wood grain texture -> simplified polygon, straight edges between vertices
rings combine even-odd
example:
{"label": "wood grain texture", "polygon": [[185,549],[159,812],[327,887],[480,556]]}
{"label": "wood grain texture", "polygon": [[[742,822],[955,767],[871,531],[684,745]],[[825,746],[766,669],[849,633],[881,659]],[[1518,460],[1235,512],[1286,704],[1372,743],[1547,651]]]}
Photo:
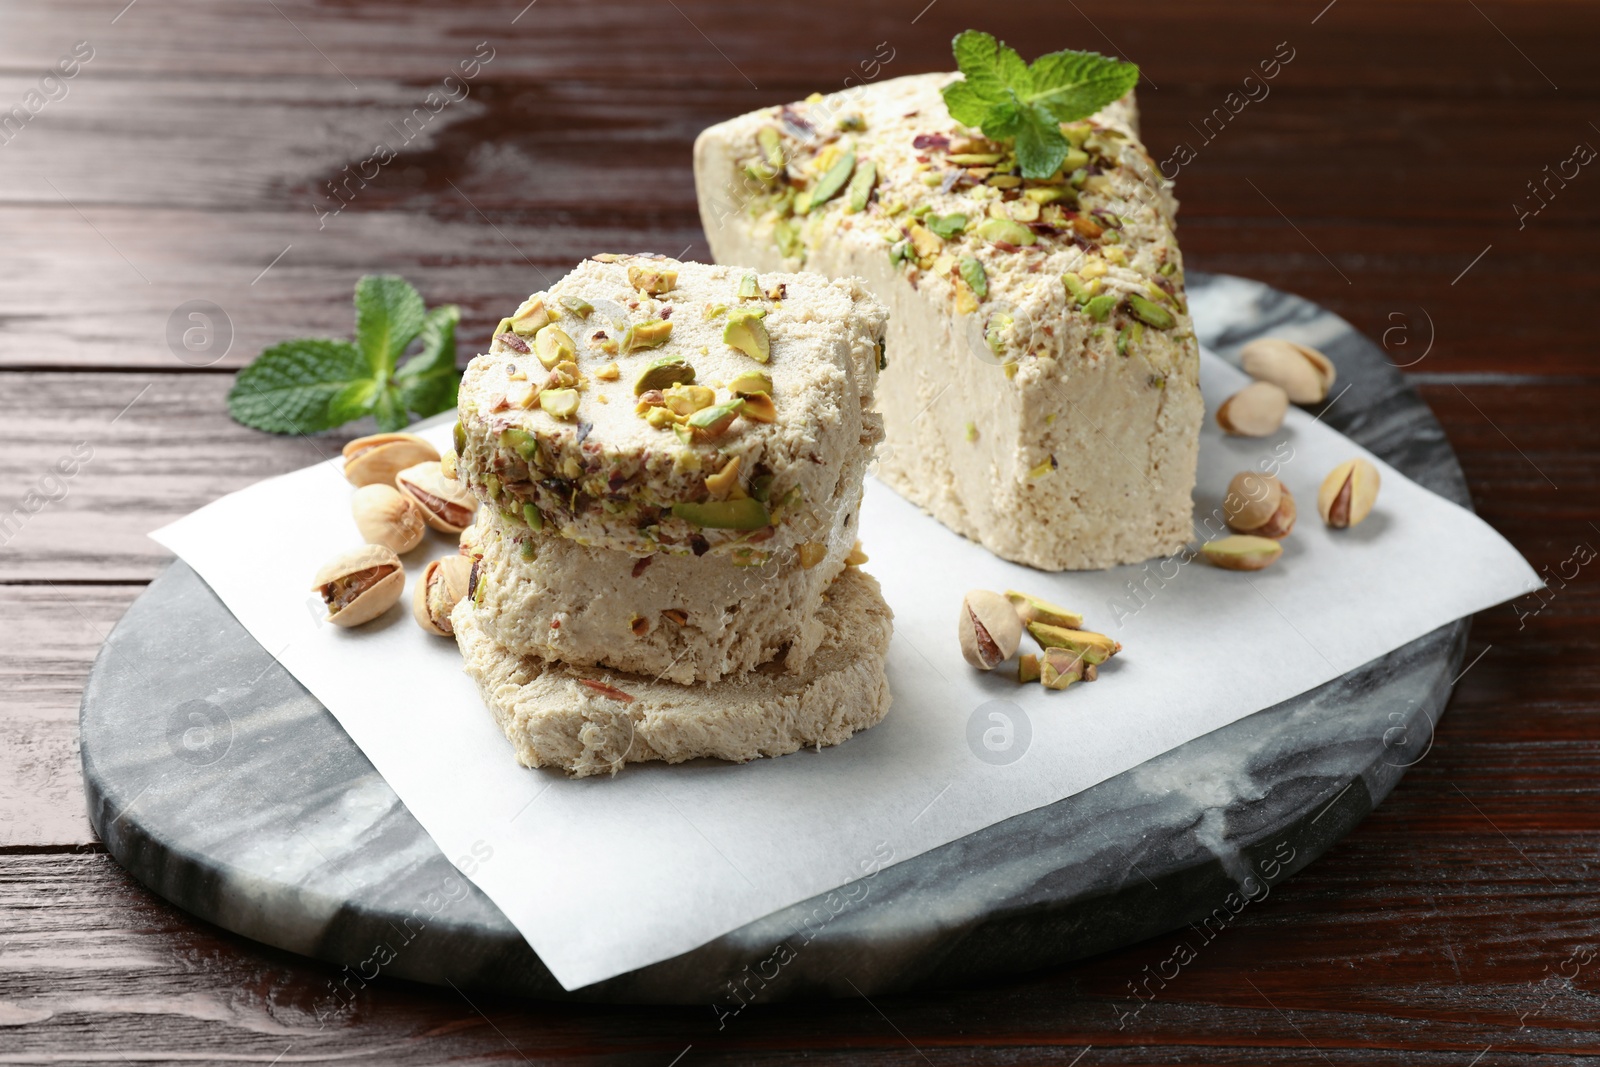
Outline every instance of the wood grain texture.
{"label": "wood grain texture", "polygon": [[[1600,385],[1588,312],[1600,215],[1588,167],[1532,215],[1529,191],[1581,141],[1600,145],[1600,70],[1592,58],[1600,7],[1575,0],[1327,0],[988,5],[962,0],[866,5],[827,0],[750,10],[723,0],[421,3],[71,0],[49,5],[0,2],[0,121],[79,40],[94,50],[65,93],[0,140],[0,936],[0,1063],[136,1062],[1073,1064],[1122,1063],[1546,1064],[1600,1058],[1600,957],[1592,904],[1600,884],[1600,562],[1573,562],[1600,542]],[[705,255],[687,163],[695,132],[751,107],[836,88],[884,43],[894,52],[879,77],[946,67],[951,33],[980,25],[1035,52],[1066,45],[1121,52],[1142,63],[1144,135],[1158,161],[1192,147],[1178,177],[1184,250],[1193,267],[1253,276],[1336,309],[1408,367],[1460,453],[1478,510],[1553,580],[1548,591],[1478,617],[1466,672],[1429,752],[1377,814],[1314,866],[1254,905],[1169,979],[1175,934],[1049,974],[911,997],[749,1009],[719,1032],[712,1011],[557,1007],[379,981],[347,1011],[318,1020],[333,970],[198,924],[135,885],[93,845],[84,820],[75,728],[79,691],[105,633],[168,558],[147,532],[231,490],[334,454],[344,437],[270,439],[229,422],[222,407],[233,369],[282,337],[349,333],[354,278],[377,268],[407,275],[432,302],[460,303],[464,359],[505,309],[586,254],[611,248]],[[195,352],[168,340],[174,309],[198,299],[225,310],[232,343]],[[1283,41],[1294,53],[1264,97],[1221,119],[1215,111]],[[486,41],[493,51],[462,99],[427,113],[427,94]],[[397,152],[375,177],[331,191],[382,142]],[[77,446],[92,453],[69,478],[49,474]]]}

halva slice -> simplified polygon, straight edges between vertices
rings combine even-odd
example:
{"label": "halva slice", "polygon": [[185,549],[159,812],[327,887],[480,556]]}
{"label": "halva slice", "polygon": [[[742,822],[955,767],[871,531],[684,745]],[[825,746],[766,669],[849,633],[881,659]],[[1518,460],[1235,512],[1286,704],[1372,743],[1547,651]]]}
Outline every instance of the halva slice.
{"label": "halva slice", "polygon": [[1101,568],[1176,551],[1191,537],[1191,501],[1203,408],[1198,385],[1198,349],[1184,295],[1182,259],[1174,236],[1176,201],[1139,141],[1132,95],[1062,129],[1072,148],[1058,173],[1040,180],[1021,177],[1013,146],[955,122],[939,91],[959,75],[933,74],[901,78],[746,114],[703,131],[694,148],[700,213],[717,261],[771,270],[814,270],[833,277],[859,277],[890,309],[886,367],[877,390],[887,434],[877,474],[901,494],[1006,559],[1050,570]]}
{"label": "halva slice", "polygon": [[642,675],[562,665],[506,652],[485,633],[468,599],[459,603],[451,619],[466,667],[523,766],[561,768],[575,777],[617,772],[625,763],[658,760],[674,763],[701,757],[738,761],[789,754],[803,747],[837,744],[880,721],[891,703],[885,667],[893,617],[872,577],[848,567],[831,587],[818,617],[825,636],[803,672],[790,673],[774,662],[725,681],[684,686]]}
{"label": "halva slice", "polygon": [[823,637],[822,598],[859,539],[859,510],[866,453],[863,449],[848,467],[835,500],[822,510],[828,519],[806,535],[811,539],[780,549],[759,565],[715,552],[702,557],[664,552],[642,557],[535,532],[517,519],[484,507],[462,550],[477,558],[472,614],[485,635],[509,651],[577,665],[603,666],[682,683],[721,680],[775,659],[790,674],[803,669]]}
{"label": "halva slice", "polygon": [[500,325],[490,351],[473,359],[459,387],[458,474],[479,498],[536,531],[638,556],[713,553],[755,565],[808,539],[816,509],[839,495],[842,476],[881,439],[881,418],[871,409],[885,331],[885,310],[856,280],[696,264],[659,257],[604,255],[587,260],[547,290],[535,294]]}

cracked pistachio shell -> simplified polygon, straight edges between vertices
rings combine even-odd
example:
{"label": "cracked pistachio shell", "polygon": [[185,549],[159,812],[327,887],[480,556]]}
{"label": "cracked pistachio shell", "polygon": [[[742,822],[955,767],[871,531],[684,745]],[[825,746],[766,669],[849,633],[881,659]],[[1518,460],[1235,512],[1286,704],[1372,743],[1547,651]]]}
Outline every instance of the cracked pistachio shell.
{"label": "cracked pistachio shell", "polygon": [[382,615],[399,600],[404,588],[404,571],[399,557],[389,548],[379,545],[368,545],[339,554],[323,566],[314,577],[311,588],[321,594],[328,608],[327,621],[342,627],[358,626]]}
{"label": "cracked pistachio shell", "polygon": [[390,485],[376,483],[361,487],[352,495],[352,512],[355,523],[363,538],[369,544],[385,546],[398,554],[408,552],[420,542],[426,530],[424,515],[416,503]]}
{"label": "cracked pistachio shell", "polygon": [[1278,338],[1261,338],[1246,345],[1241,351],[1241,366],[1252,378],[1280,386],[1295,404],[1316,404],[1325,399],[1336,377],[1336,370],[1328,358],[1316,349]]}
{"label": "cracked pistachio shell", "polygon": [[1370,514],[1379,491],[1380,476],[1375,466],[1365,459],[1353,459],[1340,464],[1324,480],[1318,495],[1318,510],[1325,523],[1332,528],[1347,528],[1358,524]]}
{"label": "cracked pistachio shell", "polygon": [[453,636],[451,614],[457,603],[466,596],[473,559],[457,554],[432,561],[427,565],[417,583],[413,596],[413,615],[418,624],[429,633],[441,636]]}
{"label": "cracked pistachio shell", "polygon": [[972,590],[964,597],[959,621],[958,635],[963,656],[969,664],[982,670],[992,670],[1016,653],[1021,639],[1021,622],[1011,603],[1006,597],[988,590]]}
{"label": "cracked pistachio shell", "polygon": [[1270,436],[1280,428],[1288,407],[1288,395],[1279,385],[1259,381],[1246,386],[1223,402],[1216,414],[1217,423],[1228,434],[1238,436],[1261,437]]}
{"label": "cracked pistachio shell", "polygon": [[359,487],[371,484],[393,484],[397,473],[404,469],[425,461],[440,459],[440,453],[428,442],[415,434],[385,433],[355,439],[343,447],[345,477],[354,485]]}
{"label": "cracked pistachio shell", "polygon": [[446,478],[438,461],[420,463],[401,471],[394,478],[398,490],[418,505],[428,526],[443,533],[459,534],[472,522],[478,502],[462,482]]}

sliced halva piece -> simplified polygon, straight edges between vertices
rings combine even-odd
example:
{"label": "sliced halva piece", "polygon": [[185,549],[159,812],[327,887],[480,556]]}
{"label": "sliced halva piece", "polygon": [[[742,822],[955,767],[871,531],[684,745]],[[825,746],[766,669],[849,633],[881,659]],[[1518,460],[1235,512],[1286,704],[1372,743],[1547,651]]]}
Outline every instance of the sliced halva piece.
{"label": "sliced halva piece", "polygon": [[642,675],[561,665],[505,651],[486,634],[467,599],[458,604],[451,617],[466,669],[511,745],[517,762],[530,767],[556,767],[578,777],[619,771],[625,763],[658,760],[674,763],[699,757],[741,761],[790,753],[804,747],[837,744],[883,719],[891,699],[885,668],[893,617],[872,577],[848,567],[832,585],[819,615],[825,637],[803,671],[790,673],[775,662],[723,681],[684,686]]}
{"label": "sliced halva piece", "polygon": [[886,366],[876,391],[887,429],[878,474],[897,491],[1004,558],[1051,570],[1100,568],[1174,552],[1191,537],[1191,500],[1203,408],[1198,385],[1198,349],[1184,298],[1182,262],[1174,234],[1176,202],[1138,140],[1132,95],[1063,130],[1072,147],[1063,168],[1046,180],[1022,178],[1012,147],[953,121],[939,92],[958,75],[930,74],[902,78],[747,114],[703,131],[695,145],[695,172],[702,219],[718,262],[861,278],[890,309]]}
{"label": "sliced halva piece", "polygon": [[759,564],[809,538],[817,508],[837,496],[841,479],[881,438],[881,418],[871,409],[885,326],[885,311],[855,279],[829,280],[814,274],[766,273],[644,256],[601,255],[586,261],[502,322],[490,351],[473,359],[460,387],[459,474],[480,499],[539,532],[636,555],[717,553],[747,564]]}
{"label": "sliced halva piece", "polygon": [[477,524],[463,540],[463,551],[477,559],[472,612],[489,639],[512,652],[575,665],[603,666],[682,683],[721,680],[776,659],[787,672],[802,671],[823,637],[822,600],[859,538],[859,513],[865,452],[847,467],[834,499],[815,511],[825,519],[806,534],[809,539],[781,549],[759,566],[744,564],[735,557],[714,553],[699,557],[661,552],[647,558],[537,532],[491,508],[480,509]]}

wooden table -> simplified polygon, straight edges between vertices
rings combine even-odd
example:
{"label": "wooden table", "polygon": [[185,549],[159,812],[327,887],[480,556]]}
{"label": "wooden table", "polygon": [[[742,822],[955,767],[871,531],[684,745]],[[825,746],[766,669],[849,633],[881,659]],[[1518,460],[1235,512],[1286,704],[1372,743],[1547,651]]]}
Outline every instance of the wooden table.
{"label": "wooden table", "polygon": [[[1600,174],[1568,162],[1579,144],[1600,145],[1600,9],[1563,0],[1468,0],[977,4],[960,0],[739,5],[711,0],[441,4],[75,0],[51,5],[0,3],[0,909],[0,1063],[138,1062],[861,1063],[1565,1063],[1600,1054],[1600,740],[1600,566],[1589,562],[1599,541],[1600,375],[1594,371]],[[971,25],[1040,51],[1068,45],[1121,52],[1142,64],[1145,137],[1158,160],[1189,145],[1179,178],[1185,251],[1193,267],[1253,276],[1331,306],[1388,347],[1439,415],[1462,458],[1480,512],[1552,577],[1552,591],[1477,619],[1466,672],[1432,749],[1376,815],[1311,869],[1276,889],[1163,987],[1145,980],[1171,948],[1164,939],[1003,985],[876,1000],[752,1008],[719,1032],[711,1010],[551,1007],[383,981],[331,1025],[313,1015],[334,969],[265,948],[194,921],[137,886],[97,847],[85,820],[76,749],[77,697],[106,632],[168,559],[145,533],[229,491],[331,454],[345,438],[274,439],[231,423],[222,403],[234,369],[283,337],[349,333],[352,282],[364,271],[402,272],[433,302],[459,302],[467,356],[505,309],[586,254],[608,249],[707,255],[693,203],[688,147],[697,130],[725,116],[858,80],[949,67],[948,38]],[[168,341],[190,300],[220,306],[212,348],[199,354]],[[328,186],[362,170],[381,142],[397,155],[345,189],[343,207]],[[444,78],[474,56],[482,65],[465,90]],[[50,473],[75,448],[93,453],[70,477]],[[1272,81],[1244,80],[1265,60],[1288,57]],[[43,79],[64,58],[75,77]]]}

